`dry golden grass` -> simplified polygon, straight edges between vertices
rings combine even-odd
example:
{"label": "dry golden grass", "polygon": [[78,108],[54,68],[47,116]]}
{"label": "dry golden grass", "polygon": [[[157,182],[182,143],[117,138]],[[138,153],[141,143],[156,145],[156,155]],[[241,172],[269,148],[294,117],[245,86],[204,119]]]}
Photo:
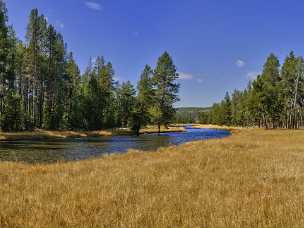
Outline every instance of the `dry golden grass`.
{"label": "dry golden grass", "polygon": [[195,142],[175,147],[165,148],[153,153],[140,153],[135,151],[119,156],[114,155],[99,159],[61,164],[45,165],[29,165],[4,162],[0,163],[0,227],[166,227],[304,227],[304,131],[292,131],[284,130],[268,131],[255,129],[249,130],[235,130],[233,136],[224,139]]}

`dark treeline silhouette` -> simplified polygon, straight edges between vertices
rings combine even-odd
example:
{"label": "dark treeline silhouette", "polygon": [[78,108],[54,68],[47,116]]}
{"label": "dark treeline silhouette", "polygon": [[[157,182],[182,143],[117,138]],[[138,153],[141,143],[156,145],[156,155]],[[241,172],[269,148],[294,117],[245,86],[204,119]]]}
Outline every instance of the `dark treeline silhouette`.
{"label": "dark treeline silhouette", "polygon": [[129,81],[121,84],[114,80],[114,70],[112,64],[101,57],[97,57],[95,61],[90,60],[87,68],[82,76],[74,58],[73,54],[67,51],[67,47],[62,36],[52,25],[47,22],[46,17],[40,14],[36,8],[31,11],[27,29],[25,42],[18,40],[12,27],[8,25],[7,11],[4,1],[0,0],[0,126],[2,131],[12,131],[31,130],[37,128],[49,129],[94,130],[117,127],[130,127],[138,134],[140,128],[149,123],[160,125],[167,125],[173,117],[175,112],[173,105],[178,99],[179,86],[176,82],[178,75],[170,55],[166,52],[160,57],[154,70],[150,66],[146,66],[141,76],[136,89]]}
{"label": "dark treeline silhouette", "polygon": [[292,51],[286,58],[281,68],[278,58],[273,53],[268,57],[264,65],[262,73],[256,79],[249,83],[248,87],[243,91],[234,91],[230,97],[228,92],[222,102],[213,105],[212,109],[207,112],[201,112],[199,116],[199,122],[223,125],[250,126],[257,126],[265,128],[290,128],[294,129],[303,127],[304,101],[304,62],[303,57],[296,57]]}

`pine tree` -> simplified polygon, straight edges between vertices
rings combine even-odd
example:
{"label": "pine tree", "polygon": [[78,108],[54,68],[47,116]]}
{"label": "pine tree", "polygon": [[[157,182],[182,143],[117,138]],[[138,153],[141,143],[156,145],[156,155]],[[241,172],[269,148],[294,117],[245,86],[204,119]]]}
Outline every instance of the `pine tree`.
{"label": "pine tree", "polygon": [[0,103],[0,113],[2,114],[4,110],[4,101],[8,87],[8,82],[9,74],[8,70],[9,66],[9,59],[8,59],[10,52],[10,46],[7,22],[7,10],[5,4],[3,0],[1,0],[0,3],[0,84]]}
{"label": "pine tree", "polygon": [[281,79],[280,78],[279,68],[280,66],[278,58],[272,53],[267,59],[261,76],[263,89],[262,96],[262,102],[265,120],[264,121],[266,128],[271,127],[276,127],[279,123],[280,114],[282,110],[282,105],[279,98],[279,88],[280,90],[279,84]]}
{"label": "pine tree", "polygon": [[137,88],[138,90],[138,99],[141,104],[145,110],[146,112],[150,106],[153,105],[154,100],[154,93],[152,77],[153,75],[153,71],[151,67],[147,65],[146,65],[140,77]]}
{"label": "pine tree", "polygon": [[81,105],[80,101],[81,97],[81,82],[80,71],[74,59],[73,54],[74,53],[69,53],[68,58],[67,56],[65,68],[66,69],[65,76],[66,74],[64,86],[65,84],[65,109],[64,120],[66,128],[71,129],[81,129],[82,125]]}
{"label": "pine tree", "polygon": [[1,129],[4,131],[18,131],[23,130],[23,118],[21,102],[21,97],[14,92],[13,90],[9,90],[5,96],[3,112],[1,116],[0,123]]}
{"label": "pine tree", "polygon": [[298,102],[296,101],[295,103],[295,94],[299,85],[303,80],[302,79],[298,77],[300,72],[299,72],[301,64],[301,61],[298,57],[297,59],[292,51],[286,58],[282,67],[281,74],[281,84],[280,82],[281,90],[280,97],[283,103],[284,107],[284,114],[283,116],[284,120],[284,124],[288,128],[292,128],[294,124],[294,120],[293,116]]}
{"label": "pine tree", "polygon": [[149,111],[153,104],[154,93],[152,81],[153,70],[150,66],[146,65],[142,74],[141,75],[140,80],[137,85],[138,95],[137,95],[132,116],[132,128],[134,132],[138,135],[141,128],[150,122],[150,115]]}
{"label": "pine tree", "polygon": [[21,100],[19,95],[15,91],[15,83],[16,75],[20,68],[17,61],[17,39],[14,31],[12,27],[8,26],[7,10],[4,1],[0,0],[0,111],[1,129],[5,131],[12,131],[21,130],[23,127],[23,116],[21,110]]}
{"label": "pine tree", "polygon": [[26,50],[24,44],[20,41],[17,40],[16,43],[16,50],[15,67],[15,71],[16,89],[19,95],[23,98],[25,91],[25,78],[23,70],[23,65],[25,56],[25,52]]}
{"label": "pine tree", "polygon": [[242,121],[243,117],[243,112],[241,104],[242,104],[242,100],[243,94],[241,91],[237,90],[235,90],[232,95],[231,104],[231,124],[236,126],[239,125],[239,126],[243,125]]}
{"label": "pine tree", "polygon": [[103,65],[99,74],[99,83],[101,91],[101,97],[100,97],[102,109],[101,111],[102,117],[102,123],[104,127],[114,127],[116,122],[115,117],[115,106],[116,104],[114,92],[114,72],[112,64],[110,62],[104,65]]}
{"label": "pine tree", "polygon": [[292,120],[291,122],[292,128],[299,128],[303,121],[303,111],[302,109],[304,105],[303,99],[304,95],[304,61],[302,57],[298,57],[297,60],[297,65],[296,70],[297,68],[296,74],[296,78],[294,84],[293,95],[292,114]]}
{"label": "pine tree", "polygon": [[65,47],[63,39],[61,35],[56,32],[55,28],[51,25],[49,25],[47,33],[47,51],[48,55],[47,62],[47,73],[45,79],[46,87],[46,91],[44,101],[44,119],[43,123],[45,128],[50,129],[59,129],[63,126],[64,104],[64,100],[65,94],[64,87],[65,62]]}
{"label": "pine tree", "polygon": [[228,92],[226,93],[222,106],[223,104],[223,114],[224,118],[223,121],[224,125],[228,126],[231,125],[232,119],[232,112],[231,101],[229,93]]}
{"label": "pine tree", "polygon": [[82,96],[83,94],[83,110],[86,128],[90,130],[97,130],[103,128],[112,127],[116,125],[117,119],[115,114],[116,104],[114,89],[114,84],[113,79],[114,75],[114,71],[111,63],[106,63],[103,57],[97,57],[95,64],[90,60],[89,66],[87,68],[83,77]]}
{"label": "pine tree", "polygon": [[130,81],[128,81],[123,83],[122,83],[121,87],[119,90],[119,104],[120,108],[121,126],[124,127],[128,127],[128,124],[131,119],[135,103],[136,102],[135,97],[136,92],[133,86]]}
{"label": "pine tree", "polygon": [[179,84],[175,82],[178,78],[178,76],[175,65],[174,65],[171,57],[166,51],[158,60],[156,68],[154,72],[153,80],[155,89],[155,102],[156,108],[154,108],[151,114],[155,115],[154,119],[157,125],[160,133],[160,128],[161,124],[167,125],[173,119],[175,112],[173,105],[180,99],[178,98]]}
{"label": "pine tree", "polygon": [[45,75],[47,75],[47,70],[44,66],[46,63],[46,59],[49,54],[49,47],[44,46],[49,42],[47,27],[47,23],[45,18],[43,15],[39,15],[38,9],[33,9],[30,14],[30,18],[26,35],[27,45],[24,68],[27,79],[27,93],[30,95],[26,98],[26,102],[25,110],[33,123],[34,127],[42,127],[44,118],[43,115],[44,96],[45,84]]}

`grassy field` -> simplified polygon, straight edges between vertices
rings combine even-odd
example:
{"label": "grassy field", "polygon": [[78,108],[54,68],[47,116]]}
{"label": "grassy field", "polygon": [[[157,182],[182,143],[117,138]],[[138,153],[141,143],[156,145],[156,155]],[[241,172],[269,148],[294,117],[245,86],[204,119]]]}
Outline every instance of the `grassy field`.
{"label": "grassy field", "polygon": [[0,162],[0,227],[166,227],[302,227],[304,223],[304,131],[295,131],[281,130],[271,131],[250,129],[233,130],[233,136],[224,139],[194,142],[176,147],[165,148],[153,153],[140,153],[135,151],[122,155],[114,155],[100,159],[53,165],[30,165]]}

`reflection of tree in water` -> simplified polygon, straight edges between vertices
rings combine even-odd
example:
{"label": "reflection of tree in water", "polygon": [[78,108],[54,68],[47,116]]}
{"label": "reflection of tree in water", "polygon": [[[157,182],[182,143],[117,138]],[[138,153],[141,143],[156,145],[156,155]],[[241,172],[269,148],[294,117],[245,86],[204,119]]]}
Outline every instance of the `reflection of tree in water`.
{"label": "reflection of tree in water", "polygon": [[65,145],[59,142],[25,141],[18,141],[14,142],[2,142],[0,145],[0,159],[6,161],[22,161],[30,163],[37,163],[37,162],[41,163],[48,162],[46,163],[65,160],[63,150],[65,147]]}

